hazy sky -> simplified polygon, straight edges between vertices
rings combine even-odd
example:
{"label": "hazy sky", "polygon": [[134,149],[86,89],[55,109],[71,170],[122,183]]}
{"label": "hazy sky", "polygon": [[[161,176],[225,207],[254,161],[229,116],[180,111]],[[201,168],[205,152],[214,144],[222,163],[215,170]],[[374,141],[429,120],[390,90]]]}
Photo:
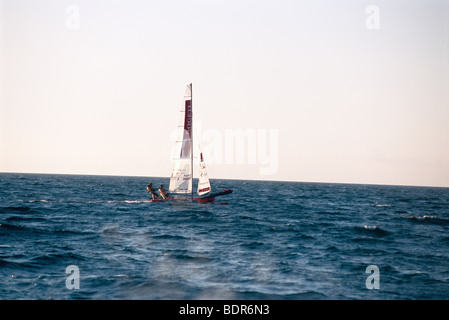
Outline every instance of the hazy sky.
{"label": "hazy sky", "polygon": [[198,132],[212,178],[287,180],[301,181],[449,186],[449,0],[395,1],[305,1],[229,0],[225,1],[49,0],[0,0],[0,172],[71,173],[170,177],[173,136],[186,85],[193,82],[194,129]]}

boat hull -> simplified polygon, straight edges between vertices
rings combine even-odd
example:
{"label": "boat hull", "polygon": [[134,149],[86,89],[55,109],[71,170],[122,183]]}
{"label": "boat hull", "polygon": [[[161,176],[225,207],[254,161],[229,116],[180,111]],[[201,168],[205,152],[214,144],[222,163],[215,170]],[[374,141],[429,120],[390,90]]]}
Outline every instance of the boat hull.
{"label": "boat hull", "polygon": [[211,193],[211,194],[200,197],[194,197],[193,200],[194,201],[201,203],[212,203],[215,201],[215,197],[225,195],[232,193],[233,190],[231,189],[226,189],[219,192]]}
{"label": "boat hull", "polygon": [[[226,189],[219,192],[215,192],[204,196],[199,197],[195,197],[193,198],[193,202],[204,203],[214,203],[216,197],[229,194],[233,192],[233,190],[231,189]],[[169,197],[169,198],[165,200],[161,199],[153,199],[149,201],[151,202],[157,202],[178,201],[183,201],[190,200],[187,198],[173,198]]]}

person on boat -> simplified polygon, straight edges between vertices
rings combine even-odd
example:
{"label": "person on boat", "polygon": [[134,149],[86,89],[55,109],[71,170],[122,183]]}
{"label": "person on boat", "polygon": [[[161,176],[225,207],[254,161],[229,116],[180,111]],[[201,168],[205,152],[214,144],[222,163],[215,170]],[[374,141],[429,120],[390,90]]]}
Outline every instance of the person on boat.
{"label": "person on boat", "polygon": [[154,188],[153,187],[151,181],[147,187],[147,191],[152,195],[152,199],[155,200],[159,199],[159,197],[156,193]]}
{"label": "person on boat", "polygon": [[161,186],[158,191],[159,191],[159,193],[164,200],[167,200],[169,197],[166,191],[165,190],[163,185],[161,185]]}

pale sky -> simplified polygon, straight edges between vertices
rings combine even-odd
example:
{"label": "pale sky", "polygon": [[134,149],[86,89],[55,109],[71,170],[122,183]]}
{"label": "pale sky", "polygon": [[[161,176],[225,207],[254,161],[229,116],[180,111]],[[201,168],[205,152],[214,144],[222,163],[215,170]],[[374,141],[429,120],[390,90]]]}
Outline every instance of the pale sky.
{"label": "pale sky", "polygon": [[[194,130],[198,131],[211,178],[440,186],[449,186],[449,0],[369,1],[229,0],[225,1],[51,0],[0,0],[0,172],[15,172],[126,175],[170,177],[173,136],[186,85],[193,82]],[[246,133],[242,150],[233,137]]]}

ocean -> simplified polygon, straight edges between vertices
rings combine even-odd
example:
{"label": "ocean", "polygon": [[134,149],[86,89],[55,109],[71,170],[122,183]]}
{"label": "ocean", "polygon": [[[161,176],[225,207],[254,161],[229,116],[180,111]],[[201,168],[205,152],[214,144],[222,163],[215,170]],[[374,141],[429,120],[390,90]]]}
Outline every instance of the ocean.
{"label": "ocean", "polygon": [[373,299],[449,299],[449,188],[234,180],[211,180],[213,190],[232,188],[234,193],[216,199],[217,204],[177,203],[151,203],[145,186],[151,181],[156,185],[168,185],[168,178],[0,173],[0,300],[31,299],[163,299],[295,300],[300,299],[358,300]]}

